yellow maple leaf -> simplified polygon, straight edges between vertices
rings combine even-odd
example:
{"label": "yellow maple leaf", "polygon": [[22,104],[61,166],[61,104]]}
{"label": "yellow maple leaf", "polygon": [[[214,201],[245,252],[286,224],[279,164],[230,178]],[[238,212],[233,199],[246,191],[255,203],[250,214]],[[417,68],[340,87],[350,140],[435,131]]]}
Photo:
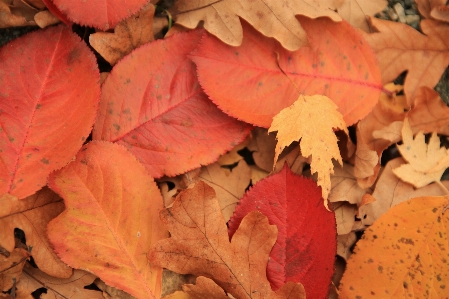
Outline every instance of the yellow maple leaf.
{"label": "yellow maple leaf", "polygon": [[407,118],[405,118],[402,130],[403,144],[398,146],[399,151],[408,164],[404,164],[397,168],[393,169],[394,174],[403,181],[411,184],[417,188],[420,188],[433,182],[439,183],[441,177],[445,169],[449,167],[449,149],[440,146],[440,141],[435,131],[433,132],[428,144],[425,143],[425,138],[422,131],[417,134],[414,139],[411,127]]}
{"label": "yellow maple leaf", "polygon": [[337,138],[332,129],[341,129],[348,133],[345,123],[342,116],[337,110],[337,105],[324,95],[304,96],[300,95],[299,99],[290,106],[280,111],[273,119],[269,132],[278,131],[277,136],[277,142],[274,161],[276,161],[282,150],[293,142],[301,139],[300,146],[303,157],[311,156],[311,169],[312,173],[318,172],[318,183],[322,188],[322,196],[326,200],[329,194],[331,186],[330,176],[333,172],[333,166],[332,159],[337,160],[342,166],[342,160],[337,143]]}

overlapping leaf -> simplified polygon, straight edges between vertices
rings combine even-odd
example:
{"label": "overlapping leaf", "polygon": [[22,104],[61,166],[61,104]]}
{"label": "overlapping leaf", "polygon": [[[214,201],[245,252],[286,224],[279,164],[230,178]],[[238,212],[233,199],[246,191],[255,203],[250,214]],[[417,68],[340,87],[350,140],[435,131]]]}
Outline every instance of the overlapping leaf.
{"label": "overlapping leaf", "polygon": [[273,288],[278,290],[286,281],[301,282],[305,288],[308,298],[325,298],[327,294],[333,272],[333,266],[336,250],[336,227],[334,213],[327,211],[323,205],[320,188],[310,179],[296,175],[285,165],[281,171],[260,181],[244,195],[229,223],[229,235],[233,236],[245,215],[254,210],[259,211],[266,215],[270,223],[278,227],[278,236],[275,244],[271,252],[267,268],[267,275]]}
{"label": "overlapping leaf", "polygon": [[58,26],[29,34],[14,41],[0,49],[0,108],[0,176],[0,194],[9,193],[20,198],[31,195],[45,185],[49,173],[66,165],[79,149],[90,133],[95,116],[100,92],[98,71],[95,57],[84,42],[64,26]]}
{"label": "overlapping leaf", "polygon": [[222,154],[244,140],[250,129],[249,125],[240,122],[224,114],[212,103],[208,100],[198,84],[193,63],[186,56],[194,49],[199,41],[202,31],[197,30],[185,33],[180,33],[164,40],[160,40],[144,45],[120,61],[114,68],[103,85],[99,111],[97,121],[94,127],[93,138],[97,140],[107,140],[124,145],[143,163],[153,177],[159,177],[163,175],[174,176],[200,166],[212,163]]}
{"label": "overlapping leaf", "polygon": [[162,269],[148,266],[146,253],[151,244],[167,236],[166,231],[162,229],[158,216],[163,204],[158,188],[143,166],[122,146],[105,142],[91,142],[78,153],[76,160],[50,177],[49,182],[50,187],[63,197],[66,205],[66,210],[48,224],[48,236],[57,254],[66,263],[74,268],[87,270],[95,274],[108,284],[123,290],[139,298],[159,298],[161,289],[161,275]]}
{"label": "overlapping leaf", "polygon": [[[326,18],[313,20],[300,16],[300,22],[307,32],[311,45],[292,52],[286,50],[274,40],[263,36],[247,24],[243,23],[244,35],[241,47],[232,47],[224,44],[209,33],[203,38],[199,47],[191,56],[197,67],[200,84],[211,99],[225,112],[237,118],[258,126],[269,128],[273,117],[283,109],[289,106],[298,99],[299,94],[307,95],[324,94],[335,102],[347,125],[351,125],[369,113],[377,101],[381,89],[379,69],[374,54],[359,32],[346,22],[334,23]],[[296,85],[292,84],[291,79]]]}

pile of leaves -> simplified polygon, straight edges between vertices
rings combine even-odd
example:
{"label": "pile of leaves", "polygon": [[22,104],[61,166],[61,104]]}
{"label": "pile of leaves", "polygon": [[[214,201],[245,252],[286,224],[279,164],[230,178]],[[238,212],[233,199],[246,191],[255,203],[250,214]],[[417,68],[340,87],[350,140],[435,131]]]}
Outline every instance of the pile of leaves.
{"label": "pile of leaves", "polygon": [[[18,19],[33,23],[23,13],[25,4],[59,19],[63,23],[30,33],[0,48],[0,298],[290,298],[385,298],[420,297],[445,298],[449,297],[448,182],[440,180],[449,163],[449,150],[440,144],[449,136],[449,109],[434,88],[449,63],[449,28],[446,1],[416,0],[422,17],[420,32],[407,25],[370,17],[385,8],[386,1],[329,0],[315,1],[199,1],[177,0],[170,10],[149,0],[115,1],[20,0],[0,2],[0,25],[17,26]],[[72,31],[72,23],[95,28],[97,32],[80,37]],[[155,12],[168,15],[167,28],[161,34]],[[108,62],[113,70],[100,73],[97,58]],[[396,157],[381,162],[382,154],[397,150]],[[403,85],[391,83],[406,70]]]}

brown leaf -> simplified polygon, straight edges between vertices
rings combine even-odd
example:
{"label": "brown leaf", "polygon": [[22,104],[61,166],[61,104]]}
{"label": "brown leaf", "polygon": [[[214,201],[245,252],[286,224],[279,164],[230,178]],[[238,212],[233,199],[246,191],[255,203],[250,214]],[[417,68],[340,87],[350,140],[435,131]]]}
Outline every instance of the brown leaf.
{"label": "brown leaf", "polygon": [[427,19],[431,18],[430,14],[432,10],[433,9],[437,7],[446,5],[447,0],[415,0],[415,2],[418,8],[419,12],[423,17]]}
{"label": "brown leaf", "polygon": [[[284,156],[277,161],[273,172],[277,172],[281,171],[284,166],[285,162],[293,172],[300,175],[303,175],[303,170],[306,165],[311,163],[311,157],[307,157],[307,158],[301,155],[301,151],[299,147],[295,144],[296,146],[289,152]],[[285,149],[283,153],[286,151]]]}
{"label": "brown leaf", "polygon": [[150,3],[139,12],[120,22],[114,29],[114,33],[104,32],[98,32],[90,35],[89,42],[93,48],[99,52],[111,65],[114,65],[122,58],[138,47],[154,40],[153,31],[153,20],[155,9],[154,5]]}
{"label": "brown leaf", "polygon": [[349,257],[350,257],[352,253],[350,249],[357,240],[357,238],[355,232],[350,232],[350,233],[343,235],[338,235],[337,238],[337,254],[343,258],[347,261]]}
{"label": "brown leaf", "polygon": [[196,284],[192,285],[193,284],[187,284],[183,286],[183,290],[193,298],[198,299],[207,299],[211,298],[220,299],[230,299],[226,295],[222,288],[219,287],[213,280],[206,277],[201,276],[196,279]]}
{"label": "brown leaf", "polygon": [[42,28],[43,28],[60,23],[61,21],[54,15],[49,11],[47,10],[43,10],[45,11],[41,11],[35,14],[34,19],[34,20],[39,27]]}
{"label": "brown leaf", "polygon": [[32,247],[31,255],[40,269],[48,274],[56,277],[65,278],[69,277],[72,273],[72,269],[62,262],[56,255],[46,236],[47,223],[54,218],[64,210],[64,205],[62,199],[55,193],[46,187],[33,195],[23,199],[19,200],[15,197],[6,194],[0,198],[0,227],[0,246],[4,247],[7,251],[12,251],[15,245],[14,236],[14,229],[18,228],[24,231],[27,243],[26,245]]}
{"label": "brown leaf", "polygon": [[3,256],[5,255],[0,254],[0,291],[6,291],[13,287],[15,283],[20,281],[20,277],[22,273],[22,270],[26,262],[29,258],[30,254],[27,250],[20,248],[15,248],[8,257]]}
{"label": "brown leaf", "polygon": [[236,2],[229,0],[201,0],[197,1],[183,0],[179,0],[177,4],[178,13],[175,17],[176,23],[191,29],[197,27],[200,21],[204,21],[204,28],[227,44],[234,46],[238,46],[241,44],[243,35],[239,17],[245,20],[264,35],[269,37],[273,37],[279,41],[283,47],[291,51],[295,50],[307,44],[307,37],[305,31],[294,16],[300,14],[312,18],[324,17],[326,16],[330,18],[334,21],[340,21],[341,19],[335,12],[320,5],[318,1],[301,0],[297,1],[276,0],[270,1],[258,1],[247,0]]}
{"label": "brown leaf", "polygon": [[362,188],[357,184],[357,180],[354,174],[354,167],[347,163],[343,163],[343,167],[334,164],[334,173],[331,177],[331,191],[328,199],[330,202],[345,201],[350,203],[359,205],[361,201],[363,196],[368,190]]}
{"label": "brown leaf", "polygon": [[[232,294],[236,298],[288,298],[284,296],[275,297],[277,293],[282,295],[291,284],[284,285],[276,294],[272,291],[266,276],[266,269],[269,253],[276,239],[277,233],[277,226],[269,225],[266,216],[254,210],[245,217],[230,242],[229,241],[227,229],[214,190],[203,182],[198,182],[193,188],[182,191],[176,199],[173,207],[161,212],[161,219],[171,233],[171,238],[160,241],[152,247],[148,255],[150,261],[154,264],[182,274],[188,273],[204,276],[212,279],[228,293]],[[297,292],[291,294],[289,298],[305,298],[304,293]],[[300,284],[297,288],[303,288]]]}
{"label": "brown leaf", "polygon": [[27,19],[25,15],[29,16],[29,11],[21,9],[21,8],[14,6],[7,5],[4,1],[0,1],[0,28],[4,28],[22,26],[32,26],[36,24],[32,18]]}
{"label": "brown leaf", "polygon": [[350,233],[353,229],[355,222],[355,217],[357,213],[357,205],[346,202],[333,202],[332,205],[335,215],[337,226],[337,235],[344,235]]}
{"label": "brown leaf", "polygon": [[247,138],[241,143],[237,145],[230,151],[220,156],[217,162],[222,166],[225,165],[231,165],[238,162],[244,158],[237,152],[245,148],[252,140],[252,134],[249,134]]}
{"label": "brown leaf", "polygon": [[[276,137],[274,133],[269,134],[267,129],[263,128],[256,127],[251,133],[252,137],[251,141],[247,147],[252,153],[253,158],[256,165],[260,168],[270,173],[273,169],[273,162],[275,154],[276,141]],[[283,163],[281,167],[282,169]]]}

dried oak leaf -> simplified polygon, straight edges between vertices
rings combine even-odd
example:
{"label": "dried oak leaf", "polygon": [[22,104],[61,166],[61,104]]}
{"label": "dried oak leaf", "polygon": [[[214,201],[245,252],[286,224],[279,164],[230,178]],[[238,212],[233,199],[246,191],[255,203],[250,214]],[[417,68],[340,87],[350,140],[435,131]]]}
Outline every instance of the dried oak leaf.
{"label": "dried oak leaf", "polygon": [[449,232],[449,214],[446,210],[449,204],[449,197],[433,197],[427,196],[412,199],[393,207],[364,232],[362,239],[358,241],[354,251],[348,261],[346,270],[340,283],[340,298],[446,298],[448,293],[449,269],[447,262],[449,258],[449,248],[447,240]]}
{"label": "dried oak leaf", "polygon": [[266,273],[273,289],[276,290],[288,281],[299,282],[303,285],[309,298],[326,298],[331,280],[336,251],[336,229],[334,213],[327,211],[323,206],[320,188],[312,180],[293,173],[285,163],[283,169],[278,173],[272,175],[262,180],[252,187],[241,199],[229,223],[229,234],[232,238],[245,216],[252,211],[259,211],[267,216],[269,222],[276,225],[278,229],[278,234],[276,242],[271,251]]}
{"label": "dried oak leaf", "polygon": [[353,26],[361,29],[365,31],[365,32],[369,32],[369,25],[367,20],[367,16],[374,16],[375,14],[384,10],[388,3],[386,0],[372,0],[368,1],[362,0],[320,0],[320,4],[323,6],[327,6],[333,10],[336,10],[339,15]]}
{"label": "dried oak leaf", "polygon": [[99,32],[89,35],[89,41],[90,45],[107,61],[112,65],[114,65],[122,58],[128,54],[133,50],[144,44],[154,40],[153,31],[153,19],[155,11],[155,6],[150,3],[137,13],[120,22],[114,29],[114,33],[108,32]]}
{"label": "dried oak leaf", "polygon": [[75,270],[71,276],[67,278],[57,278],[50,276],[31,266],[27,263],[24,268],[21,279],[16,286],[16,299],[28,299],[35,298],[31,295],[38,289],[44,291],[41,296],[40,299],[69,298],[79,298],[100,299],[104,299],[102,292],[85,288],[90,285],[91,285],[96,278],[93,274],[80,270]]}
{"label": "dried oak leaf", "polygon": [[186,56],[196,47],[204,30],[195,30],[174,35],[169,38],[148,43],[135,50],[116,64],[103,84],[99,110],[93,133],[93,140],[105,140],[124,145],[145,166],[152,177],[159,178],[165,175],[174,176],[216,161],[219,156],[243,141],[250,132],[251,126],[228,116],[217,108],[206,96],[198,83],[194,64]]}
{"label": "dried oak leaf", "polygon": [[273,116],[292,104],[298,99],[298,94],[309,95],[321,94],[326,96],[336,103],[347,124],[352,125],[369,113],[377,102],[381,89],[381,77],[377,61],[372,50],[359,32],[345,21],[335,23],[327,18],[311,19],[300,17],[301,23],[308,33],[311,45],[293,52],[285,50],[278,42],[263,35],[247,24],[243,22],[244,34],[242,45],[236,48],[225,44],[210,34],[205,34],[199,46],[190,56],[197,66],[198,79],[205,92],[214,103],[227,114],[254,125],[268,128],[272,121]]}
{"label": "dried oak leaf", "polygon": [[[175,272],[185,274],[189,273],[210,278],[226,292],[239,299],[248,298],[305,298],[304,290],[302,285],[289,282],[276,292],[272,291],[266,276],[266,268],[270,251],[276,241],[277,229],[275,225],[269,225],[266,217],[258,211],[253,211],[246,216],[230,242],[226,226],[214,190],[201,180],[193,188],[182,191],[177,197],[172,208],[163,210],[160,215],[162,221],[171,233],[171,238],[157,242],[151,249],[148,254],[150,262],[158,266],[167,268]],[[278,296],[281,292],[292,287],[296,289],[288,296]]]}
{"label": "dried oak leaf", "polygon": [[370,18],[370,22],[377,32],[369,34],[364,33],[365,38],[375,52],[378,60],[382,75],[382,81],[385,83],[391,82],[404,71],[408,71],[404,85],[404,91],[409,105],[413,106],[419,87],[424,86],[434,88],[446,68],[449,64],[449,45],[447,42],[447,36],[449,36],[449,27],[444,23],[433,20],[422,20],[420,24],[423,34],[411,27],[405,24],[373,18]]}
{"label": "dried oak leaf", "polygon": [[74,161],[64,168],[52,174],[49,179],[49,187],[65,199],[66,210],[48,224],[48,236],[58,256],[66,263],[74,268],[86,270],[96,275],[109,285],[123,290],[138,298],[160,298],[162,269],[149,266],[146,256],[147,251],[151,244],[168,236],[158,218],[158,213],[163,207],[163,201],[156,184],[136,158],[122,146],[106,142],[92,141],[82,148]]}
{"label": "dried oak leaf", "polygon": [[281,0],[245,0],[241,1],[229,0],[201,0],[197,1],[183,0],[177,1],[176,23],[184,26],[188,28],[195,28],[202,21],[204,21],[204,28],[224,42],[232,46],[239,46],[242,42],[243,32],[239,17],[245,20],[264,35],[268,37],[273,37],[281,43],[284,48],[291,51],[297,50],[300,47],[308,44],[306,33],[298,21],[294,16],[300,14],[311,18],[328,17],[335,21],[339,21],[342,19],[333,11],[320,5],[318,1],[304,0],[295,1]]}
{"label": "dried oak leaf", "polygon": [[49,173],[66,165],[81,147],[91,131],[95,118],[100,95],[99,73],[95,56],[85,43],[66,26],[59,25],[30,33],[13,41],[6,46],[0,48],[0,113],[0,161],[0,194],[9,193],[21,199],[31,195],[46,185]]}
{"label": "dried oak leaf", "polygon": [[276,146],[274,162],[276,161],[282,150],[294,141],[300,141],[301,154],[307,157],[311,156],[311,173],[318,172],[318,185],[322,187],[322,194],[326,204],[331,187],[330,176],[333,172],[333,166],[332,159],[336,160],[342,165],[342,161],[337,143],[338,141],[333,129],[339,129],[343,130],[348,134],[347,128],[342,116],[337,110],[337,105],[325,96],[320,95],[310,96],[304,96],[300,95],[299,99],[290,106],[279,112],[273,119],[269,132],[278,131],[276,137],[278,141]]}
{"label": "dried oak leaf", "polygon": [[0,253],[0,291],[6,292],[13,287],[16,283],[20,281],[21,274],[26,261],[29,260],[30,254],[28,251],[22,248],[14,248],[7,257]]}
{"label": "dried oak leaf", "polygon": [[[422,196],[441,196],[446,194],[444,190],[438,185],[436,183],[430,184],[421,188],[415,188],[410,184],[402,181],[393,173],[393,169],[400,167],[402,165],[406,164],[406,161],[401,158],[397,158],[388,162],[381,173],[378,179],[372,195],[376,200],[376,201],[360,207],[359,212],[361,220],[364,225],[371,225],[382,215],[394,206],[409,199]],[[447,188],[449,188],[449,181],[442,181],[441,183]]]}
{"label": "dried oak leaf", "polygon": [[137,12],[140,9],[150,1],[146,0],[133,0],[124,2],[112,0],[100,0],[78,1],[56,0],[51,0],[58,9],[71,21],[80,25],[94,27],[105,31],[114,27],[122,20]]}
{"label": "dried oak leaf", "polygon": [[10,195],[3,195],[0,199],[0,228],[0,246],[11,252],[15,246],[14,233],[15,228],[21,229],[25,233],[26,245],[32,248],[31,254],[36,264],[41,270],[49,275],[61,278],[68,278],[72,273],[72,269],[62,262],[56,255],[46,236],[47,224],[64,210],[64,205],[62,200],[59,196],[49,189],[45,187],[29,197],[20,200]]}
{"label": "dried oak leaf", "polygon": [[393,172],[402,180],[411,184],[417,188],[420,188],[433,182],[439,182],[443,173],[449,166],[449,149],[440,146],[440,140],[435,131],[431,136],[428,144],[426,144],[423,132],[419,132],[413,139],[413,133],[407,118],[406,117],[402,130],[403,144],[397,146],[402,156],[408,163],[394,169]]}

